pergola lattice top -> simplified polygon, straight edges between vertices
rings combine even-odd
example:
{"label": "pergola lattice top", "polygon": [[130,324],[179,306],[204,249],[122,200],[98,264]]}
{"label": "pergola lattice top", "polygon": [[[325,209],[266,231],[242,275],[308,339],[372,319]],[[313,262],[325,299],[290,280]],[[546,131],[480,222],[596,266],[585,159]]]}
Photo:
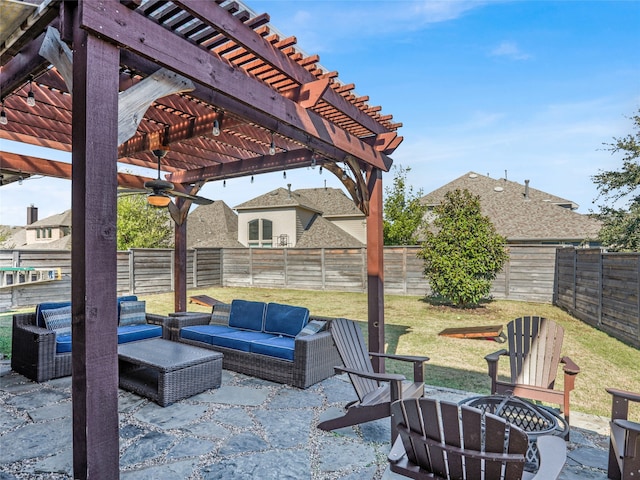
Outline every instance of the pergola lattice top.
{"label": "pergola lattice top", "polygon": [[[306,55],[296,47],[296,37],[284,37],[271,26],[267,14],[257,15],[239,2],[224,0],[201,2],[144,0],[116,3],[94,2],[96,25],[87,28],[107,27],[122,45],[120,60],[121,107],[125,93],[180,56],[196,65],[179,73],[193,88],[152,99],[131,136],[119,146],[119,162],[153,169],[156,159],[150,152],[154,148],[169,148],[171,153],[162,159],[162,170],[170,173],[167,177],[184,191],[195,193],[206,181],[320,164],[339,176],[360,208],[366,211],[367,201],[362,174],[370,165],[387,171],[392,162],[387,157],[403,140],[396,133],[401,124],[393,122],[392,115],[383,115],[381,107],[369,105],[369,97],[354,94],[355,85],[340,82],[337,73],[321,67],[318,55]],[[8,123],[0,126],[0,137],[69,151],[71,147],[71,98],[63,67],[41,57],[48,25],[58,29],[65,41],[64,15],[58,15],[59,1],[45,1],[23,21],[16,34],[5,28],[0,51],[3,70],[0,84]],[[70,169],[62,165],[4,154],[1,170],[6,181],[18,172],[22,175],[41,174],[70,178]],[[136,54],[126,44],[144,45],[148,40],[162,40],[167,49]],[[140,187],[145,178],[119,174],[120,186]],[[134,16],[143,16],[154,22],[152,27],[134,27],[139,24]],[[37,104],[31,107],[25,102],[31,88]],[[220,135],[212,135],[214,121],[220,126]],[[269,154],[273,144],[276,154]]]}

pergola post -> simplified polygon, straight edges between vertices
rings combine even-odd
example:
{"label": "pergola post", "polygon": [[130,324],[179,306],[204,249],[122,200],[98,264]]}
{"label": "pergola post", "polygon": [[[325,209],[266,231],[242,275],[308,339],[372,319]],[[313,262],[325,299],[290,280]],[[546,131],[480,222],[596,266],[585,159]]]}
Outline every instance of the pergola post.
{"label": "pergola post", "polygon": [[[368,329],[369,351],[383,353],[385,343],[384,336],[384,292],[383,229],[382,170],[375,168],[370,168],[367,179],[369,194],[369,214],[367,218],[367,269],[368,291]],[[380,373],[384,372],[384,360],[380,357],[372,357],[372,365],[375,371]]]}
{"label": "pergola post", "polygon": [[[119,479],[118,395],[116,269],[117,139],[119,50],[113,45],[87,34],[85,30],[74,28],[72,154],[72,339],[73,469],[75,479]],[[76,26],[82,11],[82,3],[76,10]]]}
{"label": "pergola post", "polygon": [[[187,297],[187,230],[186,211],[180,215],[179,221],[175,221],[174,252],[174,307],[175,311],[180,312],[186,311],[187,307],[186,301]],[[185,201],[179,197],[175,199],[178,211],[182,211]]]}

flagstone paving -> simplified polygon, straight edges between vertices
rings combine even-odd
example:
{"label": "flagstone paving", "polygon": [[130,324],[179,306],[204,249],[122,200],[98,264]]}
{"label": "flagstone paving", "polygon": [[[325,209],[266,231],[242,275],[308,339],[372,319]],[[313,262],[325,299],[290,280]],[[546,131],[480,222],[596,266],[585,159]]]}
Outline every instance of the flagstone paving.
{"label": "flagstone paving", "polygon": [[[134,394],[120,390],[119,395],[120,435],[120,474],[122,480],[173,480],[178,479],[209,480],[290,479],[337,480],[392,480],[404,478],[389,472],[386,457],[389,449],[390,427],[388,419],[326,433],[314,427],[320,420],[338,414],[345,403],[356,398],[351,385],[343,376],[330,378],[305,391],[223,370],[222,386],[202,393],[164,408]],[[72,479],[71,377],[36,384],[11,371],[5,360],[0,366],[0,480],[31,479]],[[605,480],[608,449],[608,423],[606,419],[574,413],[566,464],[560,480]],[[457,402],[470,396],[468,392],[428,387],[426,395]]]}

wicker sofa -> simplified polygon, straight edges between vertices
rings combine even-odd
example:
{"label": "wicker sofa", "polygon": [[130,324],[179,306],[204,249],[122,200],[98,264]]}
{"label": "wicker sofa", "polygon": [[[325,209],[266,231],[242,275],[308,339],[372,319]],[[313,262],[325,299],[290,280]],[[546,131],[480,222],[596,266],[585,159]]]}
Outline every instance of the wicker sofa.
{"label": "wicker sofa", "polygon": [[[45,315],[51,311],[57,311],[70,306],[70,302],[57,302],[38,304],[34,312],[13,315],[11,369],[35,381],[40,382],[71,375],[71,334],[61,334],[45,325]],[[130,305],[144,302],[137,302],[137,297],[132,295],[118,298],[118,315],[119,319],[118,334],[118,343],[122,343],[151,338],[161,337],[168,338],[167,317],[143,312],[142,317],[145,322],[138,320],[124,326],[125,313],[120,310],[125,301]]]}
{"label": "wicker sofa", "polygon": [[343,365],[328,328],[332,319],[326,317],[310,316],[306,308],[269,303],[235,300],[230,304],[218,304],[214,306],[211,314],[170,314],[169,326],[170,336],[172,340],[217,351],[223,353],[223,368],[272,381],[291,385],[300,388],[306,388],[335,374],[333,367]]}

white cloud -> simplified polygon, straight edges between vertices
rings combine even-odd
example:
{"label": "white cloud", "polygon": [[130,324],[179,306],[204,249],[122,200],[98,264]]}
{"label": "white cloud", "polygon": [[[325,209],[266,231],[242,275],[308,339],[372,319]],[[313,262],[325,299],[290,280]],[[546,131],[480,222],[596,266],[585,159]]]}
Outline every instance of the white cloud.
{"label": "white cloud", "polygon": [[526,60],[531,58],[531,55],[522,51],[515,42],[504,41],[490,52],[490,56],[506,57],[513,60]]}

